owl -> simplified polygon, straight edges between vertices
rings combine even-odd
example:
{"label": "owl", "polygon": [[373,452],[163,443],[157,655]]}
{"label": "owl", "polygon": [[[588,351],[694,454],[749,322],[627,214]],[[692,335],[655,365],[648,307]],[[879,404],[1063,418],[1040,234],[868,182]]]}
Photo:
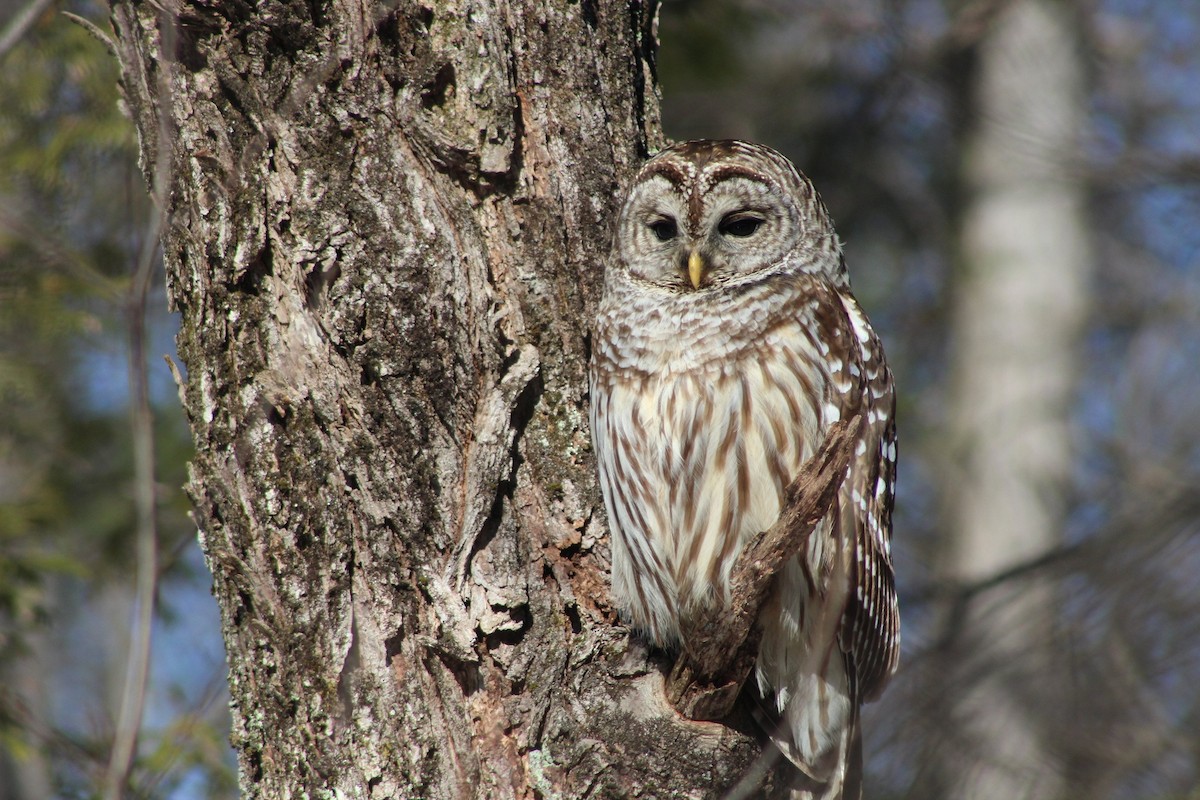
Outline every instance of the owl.
{"label": "owl", "polygon": [[880,342],[851,292],[840,244],[826,209],[811,183],[780,153],[746,141],[704,141],[679,143],[650,158],[634,179],[619,215],[596,323],[590,374],[591,421],[600,482],[611,530],[612,596],[628,622],[661,648],[686,648],[687,621],[702,610],[730,603],[731,571],[745,545],[779,518],[788,486],[839,418],[863,414],[862,433],[836,500],[799,553],[781,571],[758,619],[763,632],[754,673],[770,737],[816,788],[809,797],[859,797],[860,766],[859,703],[877,696],[897,666],[899,625],[890,550],[896,452],[893,383]]}

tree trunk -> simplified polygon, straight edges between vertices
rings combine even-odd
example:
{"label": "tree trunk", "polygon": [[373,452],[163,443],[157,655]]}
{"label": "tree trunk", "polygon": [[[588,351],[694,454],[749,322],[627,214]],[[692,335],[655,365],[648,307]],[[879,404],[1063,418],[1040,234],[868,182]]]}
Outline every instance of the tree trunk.
{"label": "tree trunk", "polygon": [[138,128],[146,179],[160,187],[169,293],[183,320],[177,347],[188,371],[180,385],[197,447],[188,485],[222,613],[243,794],[249,797],[717,797],[760,755],[755,739],[721,724],[684,722],[663,700],[662,670],[616,621],[608,600],[608,547],[585,419],[588,331],[601,283],[618,189],[661,138],[654,76],[655,4],[577,2],[273,3],[136,3],[113,4],[126,98]]}
{"label": "tree trunk", "polygon": [[[1071,467],[1069,417],[1077,367],[1079,337],[1087,308],[1089,264],[1084,186],[1075,165],[1087,98],[1069,17],[1055,3],[1025,0],[1003,6],[979,44],[977,71],[972,87],[973,125],[966,142],[964,186],[967,196],[960,233],[962,265],[956,290],[951,408],[948,423],[954,461],[945,481],[949,521],[942,568],[951,584],[972,586],[1049,553],[1061,544],[1065,505],[1063,498]],[[952,662],[940,685],[953,699],[954,739],[942,749],[946,798],[1055,798],[1063,793],[1062,769],[1045,727],[1066,688],[1054,652],[1056,589],[1046,577],[1025,575],[973,595],[952,614]]]}

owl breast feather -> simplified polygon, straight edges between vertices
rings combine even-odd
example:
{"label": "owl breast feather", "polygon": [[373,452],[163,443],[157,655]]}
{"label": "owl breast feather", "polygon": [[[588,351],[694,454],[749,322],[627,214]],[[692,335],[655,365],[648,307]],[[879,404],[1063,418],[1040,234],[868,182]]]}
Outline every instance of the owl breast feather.
{"label": "owl breast feather", "polygon": [[615,360],[625,362],[624,379],[611,381],[597,413],[598,435],[618,444],[611,453],[599,451],[602,484],[614,534],[613,561],[613,597],[634,624],[661,644],[670,644],[678,635],[678,616],[686,616],[703,606],[727,601],[731,569],[748,538],[772,525],[780,513],[785,488],[811,453],[821,428],[821,411],[809,399],[824,395],[824,378],[800,355],[803,332],[798,324],[777,326],[755,343],[732,348],[713,331],[689,331],[683,323],[682,335],[650,339]]}

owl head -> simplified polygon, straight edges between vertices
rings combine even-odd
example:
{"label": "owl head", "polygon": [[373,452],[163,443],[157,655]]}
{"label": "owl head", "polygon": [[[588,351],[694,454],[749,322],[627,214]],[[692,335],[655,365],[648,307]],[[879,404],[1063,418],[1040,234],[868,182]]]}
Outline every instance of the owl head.
{"label": "owl head", "polygon": [[707,292],[759,281],[774,274],[799,272],[820,273],[839,286],[847,283],[839,244],[827,211],[811,183],[784,156],[769,147],[736,140],[698,140],[675,144],[652,157],[636,175],[620,213],[614,240],[614,267],[636,284],[673,293]]}

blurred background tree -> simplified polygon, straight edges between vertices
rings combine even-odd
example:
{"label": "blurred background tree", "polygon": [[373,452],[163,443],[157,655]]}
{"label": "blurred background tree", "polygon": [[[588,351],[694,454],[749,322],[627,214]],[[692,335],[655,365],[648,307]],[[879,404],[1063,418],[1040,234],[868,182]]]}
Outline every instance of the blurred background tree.
{"label": "blurred background tree", "polygon": [[[1200,780],[1200,437],[1200,4],[1182,0],[669,0],[662,6],[660,67],[666,131],[673,138],[744,136],[780,148],[816,181],[838,224],[858,295],[884,338],[901,390],[901,471],[895,535],[905,637],[902,671],[882,701],[867,708],[868,798],[1184,798]],[[108,29],[98,3],[0,2],[0,632],[0,800],[94,795],[107,767],[133,620],[134,515],[126,354],[126,297],[150,216],[129,122],[119,114],[115,64],[101,42],[58,13],[66,9]],[[147,712],[131,782],[140,796],[233,796],[218,620],[181,491],[189,440],[161,353],[172,352],[173,324],[158,286],[149,306],[151,397],[155,414],[160,582]]]}

